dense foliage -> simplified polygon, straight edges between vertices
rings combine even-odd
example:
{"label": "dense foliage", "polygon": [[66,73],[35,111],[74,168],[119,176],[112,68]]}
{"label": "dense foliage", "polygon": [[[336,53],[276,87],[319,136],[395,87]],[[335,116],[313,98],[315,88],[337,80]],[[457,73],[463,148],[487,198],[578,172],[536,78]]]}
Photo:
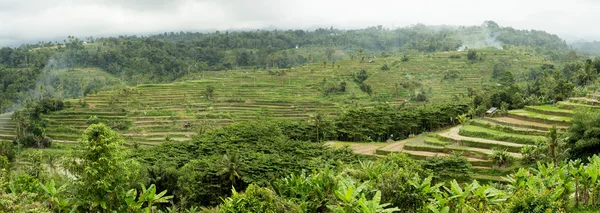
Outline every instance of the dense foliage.
{"label": "dense foliage", "polygon": [[384,105],[378,106],[374,108],[349,108],[343,111],[339,117],[334,118],[335,124],[334,130],[338,133],[336,139],[344,141],[385,141],[388,139],[403,139],[412,134],[417,134],[428,131],[431,131],[459,123],[454,118],[462,114],[466,113],[468,109],[467,105],[457,104],[430,104],[432,105],[420,106],[411,105],[395,108]]}
{"label": "dense foliage", "polygon": [[[600,158],[596,155],[586,159],[587,163],[580,161],[556,161],[561,165],[539,163],[532,169],[521,169],[509,176],[505,185],[488,185],[473,181],[469,175],[472,167],[465,158],[457,154],[449,157],[433,157],[420,161],[411,160],[406,154],[394,154],[378,159],[370,159],[353,154],[349,149],[333,149],[314,142],[291,140],[281,128],[282,122],[269,120],[236,124],[208,131],[187,142],[168,142],[156,147],[139,149],[127,152],[119,135],[103,124],[93,124],[86,131],[78,145],[61,160],[63,169],[49,170],[42,164],[50,157],[37,152],[30,154],[27,165],[19,169],[1,152],[0,162],[0,210],[29,212],[44,211],[60,212],[70,210],[81,212],[91,211],[104,212],[116,211],[137,212],[152,212],[171,209],[195,211],[198,206],[219,206],[205,211],[242,212],[251,209],[278,212],[379,212],[399,211],[404,212],[504,212],[559,212],[582,208],[591,208],[598,205]],[[17,196],[27,197],[27,200],[16,199]]]}
{"label": "dense foliage", "polygon": [[600,113],[593,111],[582,111],[575,114],[572,121],[572,125],[567,134],[567,144],[570,149],[571,158],[578,159],[586,159],[592,155],[600,153]]}
{"label": "dense foliage", "polygon": [[42,118],[42,114],[62,110],[65,106],[62,100],[47,98],[43,98],[39,100],[32,100],[28,101],[23,109],[14,112],[11,119],[16,125],[16,139],[13,141],[21,147],[33,147],[42,148],[51,146],[51,139],[45,135],[46,120]]}
{"label": "dense foliage", "polygon": [[[339,161],[349,163],[355,162],[360,158],[347,149],[336,150],[325,147],[319,143],[291,140],[282,131],[275,122],[258,122],[240,123],[209,131],[194,138],[192,142],[166,143],[156,147],[141,150],[134,155],[152,169],[165,172],[152,172],[155,176],[150,183],[155,184],[162,190],[161,186],[165,186],[168,191],[175,192],[176,198],[203,205],[214,205],[220,202],[219,196],[230,195],[232,186],[239,190],[243,190],[251,184],[266,185],[275,178],[305,170],[312,170],[327,165],[337,165]],[[211,184],[197,184],[198,182],[209,183]]]}
{"label": "dense foliage", "polygon": [[[76,74],[65,72],[74,68],[93,67],[99,68],[130,84],[170,82],[187,74],[204,71],[229,70],[236,68],[288,68],[308,63],[317,63],[347,59],[366,61],[373,57],[410,52],[424,53],[456,50],[462,45],[488,40],[493,36],[506,45],[534,47],[537,51],[553,60],[572,59],[563,55],[569,47],[559,37],[540,31],[516,30],[487,23],[489,25],[464,28],[416,25],[408,27],[390,30],[380,26],[357,30],[319,29],[313,31],[289,30],[230,32],[199,33],[195,32],[172,32],[149,36],[125,36],[101,38],[86,37],[85,41],[71,36],[61,42],[40,42],[36,44],[27,44],[17,48],[0,48],[0,113],[22,102],[24,97],[34,93],[40,85],[46,85],[46,91],[66,97],[79,97],[95,91],[111,88],[120,82],[96,79],[73,78]],[[370,93],[369,85],[364,84],[363,91]],[[404,55],[403,61],[408,61],[408,57]]]}

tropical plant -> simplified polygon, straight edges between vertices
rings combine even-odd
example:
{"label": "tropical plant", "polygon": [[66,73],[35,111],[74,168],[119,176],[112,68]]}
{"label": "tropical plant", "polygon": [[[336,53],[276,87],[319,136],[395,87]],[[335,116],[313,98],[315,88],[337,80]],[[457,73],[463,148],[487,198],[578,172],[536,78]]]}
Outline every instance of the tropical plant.
{"label": "tropical plant", "polygon": [[462,188],[456,180],[451,180],[448,187],[444,185],[442,192],[434,194],[434,198],[427,208],[432,212],[453,212],[457,213],[478,212],[498,212],[503,209],[504,202],[508,199],[508,195],[502,191],[488,185],[481,186],[476,180]]}
{"label": "tropical plant", "polygon": [[368,188],[369,181],[365,182],[359,183],[355,181],[352,178],[343,176],[338,178],[338,187],[335,192],[338,201],[332,205],[328,205],[328,207],[332,212],[337,213],[356,212],[363,213],[386,212],[394,212],[399,210],[396,208],[385,208],[391,204],[381,204],[381,192],[377,191],[372,199],[373,200],[366,200],[365,192]]}
{"label": "tropical plant", "polygon": [[493,149],[490,158],[498,167],[505,167],[510,165],[513,161],[514,160],[512,156],[505,150],[503,150]]}
{"label": "tropical plant", "polygon": [[168,203],[174,196],[165,196],[167,190],[157,194],[156,191],[156,186],[152,184],[147,188],[143,185],[141,185],[141,192],[138,197],[136,189],[132,189],[127,192],[125,200],[126,204],[126,212],[144,212],[151,213],[158,212],[156,204],[164,203]]}
{"label": "tropical plant", "polygon": [[458,120],[460,124],[467,124],[469,120],[469,118],[466,113],[464,114],[460,114],[462,115],[457,116],[457,120]]}
{"label": "tropical plant", "polygon": [[554,165],[558,166],[559,165],[558,162],[557,150],[559,145],[559,135],[558,135],[556,126],[552,126],[548,135],[548,149],[550,153],[550,155],[553,161]]}
{"label": "tropical plant", "polygon": [[73,151],[71,158],[66,161],[64,166],[75,178],[73,185],[77,195],[77,205],[86,210],[105,211],[120,209],[125,205],[124,200],[120,199],[134,184],[138,179],[138,163],[133,160],[127,160],[122,146],[123,142],[118,133],[112,130],[104,124],[91,124],[85,132],[77,149]]}
{"label": "tropical plant", "polygon": [[229,213],[261,212],[272,212],[276,213],[293,212],[299,212],[299,207],[288,201],[277,196],[274,192],[269,189],[259,187],[254,184],[251,184],[244,193],[239,193],[233,188],[231,197],[223,199],[223,203],[219,206],[220,212]]}
{"label": "tropical plant", "polygon": [[40,188],[45,192],[44,196],[46,197],[48,201],[49,209],[54,212],[61,212],[69,207],[70,204],[68,199],[63,199],[62,195],[66,190],[67,185],[65,184],[57,188],[56,187],[54,180],[51,180],[51,181],[45,184],[40,183]]}

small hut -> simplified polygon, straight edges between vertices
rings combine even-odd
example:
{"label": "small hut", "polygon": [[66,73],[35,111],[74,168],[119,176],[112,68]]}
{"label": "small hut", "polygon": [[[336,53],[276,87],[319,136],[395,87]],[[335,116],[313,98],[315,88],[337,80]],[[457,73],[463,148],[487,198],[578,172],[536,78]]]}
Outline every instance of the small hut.
{"label": "small hut", "polygon": [[497,107],[493,107],[489,109],[485,112],[487,116],[488,115],[492,114],[497,111],[498,111],[498,108]]}

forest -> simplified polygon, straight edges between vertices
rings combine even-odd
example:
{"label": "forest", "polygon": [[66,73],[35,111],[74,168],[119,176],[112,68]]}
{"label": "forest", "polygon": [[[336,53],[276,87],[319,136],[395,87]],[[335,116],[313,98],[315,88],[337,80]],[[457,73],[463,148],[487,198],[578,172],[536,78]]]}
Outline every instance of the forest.
{"label": "forest", "polygon": [[[62,42],[44,42],[0,49],[0,113],[10,112],[15,134],[14,140],[0,140],[0,212],[411,212],[537,212],[596,212],[600,207],[600,117],[594,93],[600,89],[600,58],[589,58],[570,47],[556,35],[534,30],[518,30],[488,21],[481,26],[459,27],[417,25],[390,30],[379,26],[356,30],[333,29],[214,32],[210,33],[172,32],[148,36],[126,36],[82,39],[70,37]],[[229,87],[216,81],[202,87],[173,81],[224,72],[219,78],[234,78],[226,72],[251,73],[241,79],[254,79],[239,88],[284,88],[256,81],[256,70],[263,71],[279,85],[292,85],[291,78],[285,79],[296,67],[308,67],[305,75],[316,73],[314,66],[324,70],[321,85],[306,81],[304,89],[319,87],[318,101],[309,103],[320,107],[356,86],[353,101],[339,101],[343,107],[333,108],[332,115],[315,112],[307,117],[277,117],[288,102],[278,99],[268,100],[277,110],[258,109],[255,116],[223,125],[203,126],[177,117],[177,113],[199,117],[198,111],[217,109],[218,97]],[[372,81],[374,73],[387,75],[407,67],[418,57],[431,62],[436,59],[465,69],[489,62],[491,75],[481,85],[465,86],[466,93],[452,94],[452,100],[444,102],[431,101],[432,93],[415,78],[393,84],[397,95],[401,87],[410,96],[406,100],[380,101],[373,93],[383,86]],[[151,87],[173,92],[200,90],[190,96],[207,103],[206,109],[187,108],[181,112],[169,111],[169,102],[147,111],[134,111],[129,98]],[[175,127],[178,120],[184,121],[184,130],[196,125],[189,140],[172,140],[169,135],[159,143],[147,147],[133,142],[121,131],[139,128],[131,123],[170,123]],[[428,144],[403,144],[406,152],[360,154],[352,147],[413,140],[423,136]],[[518,110],[531,109],[525,113],[541,112],[527,122],[530,127],[489,124],[493,118],[487,110],[498,107],[493,116],[516,119]],[[49,136],[54,125],[78,135],[76,143],[64,143]],[[477,141],[446,141],[439,133],[460,125],[459,136],[486,139]],[[445,70],[438,82],[462,84],[464,70]],[[437,150],[450,149],[454,151],[417,158],[410,153],[416,148]],[[245,104],[257,106],[259,101],[227,99],[225,108]],[[162,117],[169,121],[125,121],[133,116]],[[155,92],[146,102],[167,102],[166,93]],[[340,74],[340,65],[358,64],[348,76]],[[66,122],[85,122],[83,129],[56,123],[56,118]],[[498,179],[481,179],[482,170],[503,177]],[[502,46],[497,47],[482,40],[493,36]],[[340,147],[330,146],[330,141],[352,144]],[[528,66],[517,66],[519,60],[536,62]],[[205,120],[232,115],[203,115]],[[89,75],[75,75],[74,69],[87,71]],[[110,101],[93,96],[105,92]],[[476,153],[486,153],[485,161],[476,158]],[[516,59],[490,61],[493,56]],[[175,94],[179,99],[188,100],[188,94]],[[274,94],[260,91],[264,99]],[[173,128],[164,131],[189,133]],[[581,104],[572,98],[583,97]],[[488,171],[483,163],[492,163]],[[374,64],[385,59],[385,64]]]}
{"label": "forest", "polygon": [[83,39],[71,37],[60,42],[40,42],[36,44],[25,44],[17,48],[0,48],[0,113],[19,106],[29,97],[39,95],[40,91],[48,95],[59,95],[63,98],[77,98],[93,92],[112,89],[119,83],[114,81],[106,82],[80,77],[74,77],[66,71],[78,67],[98,67],[120,79],[127,85],[132,86],[145,83],[160,83],[171,82],[191,73],[238,69],[265,69],[294,67],[309,63],[333,62],[346,59],[355,59],[367,61],[371,58],[379,56],[456,50],[465,43],[484,40],[487,35],[492,34],[505,45],[532,47],[550,60],[572,60],[577,58],[578,54],[570,50],[566,43],[557,36],[541,31],[516,30],[509,27],[500,27],[494,22],[488,21],[483,26],[454,28],[419,25],[397,29],[387,29],[380,26],[357,30],[319,29],[312,31],[296,30],[280,31],[216,32],[212,33],[174,32],[142,37],[134,36],[125,36],[101,38],[90,37]]}

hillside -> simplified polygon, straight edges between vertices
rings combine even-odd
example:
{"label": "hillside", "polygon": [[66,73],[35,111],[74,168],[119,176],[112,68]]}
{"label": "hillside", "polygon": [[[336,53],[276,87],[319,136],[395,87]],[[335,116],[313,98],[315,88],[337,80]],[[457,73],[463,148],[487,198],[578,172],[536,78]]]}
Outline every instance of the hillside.
{"label": "hillside", "polygon": [[[545,141],[550,128],[555,125],[559,131],[565,131],[570,125],[571,116],[578,110],[597,109],[599,94],[590,94],[585,97],[572,98],[567,101],[560,102],[555,105],[527,106],[523,109],[509,111],[505,116],[485,117],[472,120],[465,124],[448,129],[389,144],[383,143],[346,143],[334,142],[328,143],[333,146],[350,145],[357,153],[380,156],[396,152],[404,152],[417,159],[425,159],[432,156],[447,156],[455,152],[465,156],[474,167],[475,178],[482,180],[503,180],[500,178],[519,168],[523,159],[522,150],[525,146],[535,146],[537,141]],[[504,151],[516,160],[510,165],[499,166],[493,160],[494,150]]]}
{"label": "hillside", "polygon": [[[70,100],[72,107],[65,110],[45,115],[48,120],[47,135],[59,142],[75,142],[90,123],[101,121],[110,124],[126,136],[128,144],[156,145],[166,140],[186,141],[197,131],[241,121],[270,117],[285,119],[308,119],[312,114],[320,113],[333,117],[345,106],[357,105],[367,107],[383,102],[395,105],[415,102],[411,99],[416,93],[425,92],[432,103],[452,101],[466,92],[468,87],[496,84],[491,80],[492,68],[499,60],[509,65],[507,69],[517,74],[545,62],[542,58],[523,48],[514,47],[508,50],[479,50],[485,60],[473,62],[466,60],[466,52],[442,52],[423,55],[411,55],[406,62],[399,56],[371,59],[373,63],[363,62],[359,60],[346,60],[331,64],[310,64],[305,66],[286,69],[224,71],[195,73],[190,74],[171,84],[145,84],[130,88],[101,92],[90,94],[82,100],[76,99]],[[362,91],[353,76],[362,69],[366,69],[368,76],[364,82],[372,87],[372,95]],[[336,88],[342,82],[346,83],[345,92],[323,93],[329,88]],[[206,96],[206,91],[209,86],[215,88],[209,100]],[[76,69],[76,73],[86,73],[81,69]],[[384,65],[388,66],[390,70],[381,70]],[[95,73],[93,79],[98,79],[99,73]],[[96,115],[97,121],[89,119]]]}

